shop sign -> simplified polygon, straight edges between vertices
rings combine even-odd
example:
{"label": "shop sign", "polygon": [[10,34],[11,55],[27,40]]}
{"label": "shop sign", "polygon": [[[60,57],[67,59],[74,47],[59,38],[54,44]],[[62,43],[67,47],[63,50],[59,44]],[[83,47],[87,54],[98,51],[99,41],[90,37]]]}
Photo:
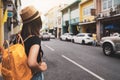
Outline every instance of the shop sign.
{"label": "shop sign", "polygon": [[8,17],[13,17],[13,12],[8,12]]}

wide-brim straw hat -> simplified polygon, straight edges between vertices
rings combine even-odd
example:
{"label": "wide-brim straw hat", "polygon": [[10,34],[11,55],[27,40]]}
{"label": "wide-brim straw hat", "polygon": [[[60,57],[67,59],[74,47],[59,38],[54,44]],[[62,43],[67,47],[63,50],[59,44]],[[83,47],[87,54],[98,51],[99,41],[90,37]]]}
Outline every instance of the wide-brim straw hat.
{"label": "wide-brim straw hat", "polygon": [[20,15],[22,19],[23,24],[24,23],[28,23],[32,21],[41,16],[40,12],[37,10],[36,10],[34,6],[29,6],[25,7],[25,8],[21,10]]}

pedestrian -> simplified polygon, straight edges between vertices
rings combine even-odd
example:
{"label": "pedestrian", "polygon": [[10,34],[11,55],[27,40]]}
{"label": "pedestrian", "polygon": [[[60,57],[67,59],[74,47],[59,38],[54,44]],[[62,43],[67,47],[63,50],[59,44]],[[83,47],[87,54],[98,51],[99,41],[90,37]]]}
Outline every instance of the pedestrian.
{"label": "pedestrian", "polygon": [[40,11],[39,13],[38,10],[35,9],[34,6],[27,6],[27,7],[21,10],[20,15],[22,19],[23,25],[21,32],[21,35],[24,41],[25,51],[28,58],[28,65],[30,68],[33,74],[33,76],[31,80],[44,80],[43,71],[45,71],[47,68],[47,64],[43,61],[41,59],[43,55],[43,52],[41,46],[41,39],[39,38],[40,34],[40,32],[39,34],[41,27],[42,29],[42,23]]}
{"label": "pedestrian", "polygon": [[95,33],[92,34],[93,40],[93,46],[96,46],[97,44],[97,37]]}

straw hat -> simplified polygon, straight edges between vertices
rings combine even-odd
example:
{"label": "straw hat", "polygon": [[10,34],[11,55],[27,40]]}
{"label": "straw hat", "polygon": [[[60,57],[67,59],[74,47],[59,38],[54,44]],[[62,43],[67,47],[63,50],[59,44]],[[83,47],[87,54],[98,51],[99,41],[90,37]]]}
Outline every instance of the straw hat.
{"label": "straw hat", "polygon": [[34,6],[29,6],[21,10],[20,15],[22,19],[23,23],[27,23],[30,22],[34,20],[40,16],[40,12],[39,14],[38,10],[35,9]]}

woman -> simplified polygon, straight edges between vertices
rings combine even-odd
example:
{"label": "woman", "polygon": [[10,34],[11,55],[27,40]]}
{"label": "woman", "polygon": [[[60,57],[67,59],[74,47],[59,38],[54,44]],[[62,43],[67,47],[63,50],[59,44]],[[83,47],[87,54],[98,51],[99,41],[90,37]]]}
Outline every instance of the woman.
{"label": "woman", "polygon": [[39,32],[42,26],[42,23],[40,14],[33,6],[29,6],[27,7],[20,11],[22,12],[20,13],[23,23],[22,32],[21,30],[21,35],[24,41],[25,48],[26,54],[28,57],[28,65],[31,69],[33,73],[33,75],[32,80],[44,80],[43,73],[41,73],[47,69],[47,66],[45,62],[41,61],[41,58],[43,55],[41,48],[41,41],[39,37],[40,33]]}

